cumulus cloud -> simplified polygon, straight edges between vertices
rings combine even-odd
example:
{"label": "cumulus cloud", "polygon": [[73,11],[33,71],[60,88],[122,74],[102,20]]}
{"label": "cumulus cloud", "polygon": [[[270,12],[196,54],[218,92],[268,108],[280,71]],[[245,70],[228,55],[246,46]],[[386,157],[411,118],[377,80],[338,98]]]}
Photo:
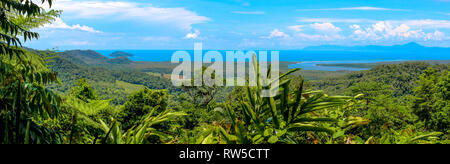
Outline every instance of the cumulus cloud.
{"label": "cumulus cloud", "polygon": [[[336,26],[330,22],[306,24],[287,26],[287,29],[291,30],[290,41],[298,43],[317,43],[324,44],[355,43],[375,44],[380,43],[401,43],[413,41],[422,42],[435,42],[450,39],[441,29],[447,28],[447,21],[443,20],[403,20],[401,21],[397,20],[391,21],[387,20],[385,21],[380,21],[372,23],[364,22],[342,26],[346,28],[341,28]],[[274,31],[272,37],[277,36],[278,31]],[[347,21],[343,24],[351,22]]]}
{"label": "cumulus cloud", "polygon": [[292,36],[293,40],[302,41],[335,41],[345,39],[346,37],[340,34],[341,28],[337,27],[330,23],[313,23],[315,24],[305,25],[298,25],[288,26],[287,28],[295,32]]}
{"label": "cumulus cloud", "polygon": [[272,31],[271,31],[270,35],[267,37],[262,37],[265,38],[269,39],[276,38],[283,38],[285,39],[290,37],[289,35],[285,33],[280,31],[281,30],[275,29]]}
{"label": "cumulus cloud", "polygon": [[[343,30],[338,27],[337,27],[330,23],[326,22],[327,23],[317,23],[306,25],[300,25],[288,26],[288,28],[296,33],[292,36],[295,40],[306,41],[334,41],[344,39],[345,37],[338,33]],[[311,29],[316,32],[311,32],[307,33],[303,31],[311,31]]]}
{"label": "cumulus cloud", "polygon": [[193,31],[195,32],[189,33],[183,38],[188,39],[197,39],[199,37],[200,33],[200,31],[198,30]]}
{"label": "cumulus cloud", "polygon": [[374,24],[382,21],[386,22],[390,22],[392,24],[405,24],[411,27],[417,27],[429,29],[436,28],[450,28],[450,21],[448,20],[444,20],[424,19],[400,20],[382,20],[364,19],[360,19],[330,18],[301,18],[296,21],[300,22],[311,23],[320,22],[341,23],[372,23]]}
{"label": "cumulus cloud", "polygon": [[335,26],[331,23],[325,22],[327,23],[315,23],[310,25],[311,28],[317,31],[324,32],[330,32],[334,33],[342,31],[341,30],[340,28]]}
{"label": "cumulus cloud", "polygon": [[137,20],[141,22],[162,23],[173,24],[180,28],[188,31],[192,29],[191,25],[195,24],[204,23],[210,21],[210,18],[204,16],[200,16],[195,12],[181,8],[166,8],[156,7],[146,3],[125,2],[117,1],[83,1],[61,0],[54,4],[51,8],[63,10],[66,17],[86,19],[99,19],[108,18],[108,20],[112,20],[116,19],[121,20]]}
{"label": "cumulus cloud", "polygon": [[94,29],[94,28],[87,26],[83,25],[83,26],[78,24],[70,26],[65,23],[61,18],[56,18],[53,22],[49,24],[45,24],[42,28],[47,29],[65,29],[78,30],[85,31],[93,33],[100,33],[102,32]]}
{"label": "cumulus cloud", "polygon": [[398,23],[400,23],[408,25],[408,26],[417,27],[430,29],[443,28],[450,28],[450,21],[446,20],[437,20],[427,19],[424,19],[420,20],[392,20],[388,22],[400,24]]}
{"label": "cumulus cloud", "polygon": [[432,33],[426,33],[420,29],[416,30],[412,30],[411,27],[406,24],[394,25],[388,21],[380,21],[379,23],[373,24],[369,27],[363,28],[359,25],[351,25],[350,28],[354,32],[349,36],[355,40],[421,40],[425,41],[432,40],[441,40],[445,38],[445,34],[437,30]]}

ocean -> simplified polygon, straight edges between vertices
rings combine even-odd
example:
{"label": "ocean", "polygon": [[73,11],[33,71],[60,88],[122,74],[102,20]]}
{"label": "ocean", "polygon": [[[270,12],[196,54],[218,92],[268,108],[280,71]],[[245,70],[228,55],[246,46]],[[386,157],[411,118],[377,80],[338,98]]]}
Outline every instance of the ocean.
{"label": "ocean", "polygon": [[[324,70],[328,71],[347,70],[358,71],[368,69],[366,68],[333,67],[325,66],[317,66],[317,64],[355,63],[368,63],[383,62],[400,61],[423,60],[450,60],[450,53],[410,53],[412,52],[405,53],[373,52],[339,51],[316,51],[294,50],[281,50],[279,53],[279,60],[287,62],[299,62],[297,64],[289,66],[292,68],[301,68],[307,70]],[[97,50],[97,52],[107,57],[112,53],[116,51],[120,51],[133,54],[133,57],[130,57],[130,60],[137,61],[151,61],[155,62],[170,61],[175,50]],[[193,50],[186,51],[193,57]],[[220,53],[225,57],[226,51],[220,51]],[[204,54],[209,50],[204,50],[203,53]]]}

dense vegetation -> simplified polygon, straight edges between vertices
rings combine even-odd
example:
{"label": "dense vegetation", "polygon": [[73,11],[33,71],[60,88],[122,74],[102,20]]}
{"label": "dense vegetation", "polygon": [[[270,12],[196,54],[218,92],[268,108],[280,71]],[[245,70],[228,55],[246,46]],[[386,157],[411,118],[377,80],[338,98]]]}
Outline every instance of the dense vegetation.
{"label": "dense vegetation", "polygon": [[[22,48],[19,36],[26,40],[38,38],[38,34],[28,30],[46,23],[58,16],[59,11],[46,11],[29,1],[9,0],[1,0],[1,43],[2,49],[0,59],[0,143],[8,144],[186,144],[383,144],[450,143],[450,83],[449,64],[436,65],[420,62],[375,65],[371,70],[354,72],[339,72],[346,75],[332,76],[330,72],[313,72],[314,78],[304,78],[304,71],[283,69],[284,73],[277,77],[280,81],[276,90],[260,85],[273,82],[259,77],[259,73],[269,78],[273,73],[260,71],[258,62],[254,56],[254,67],[250,68],[256,71],[257,86],[231,87],[186,87],[174,87],[165,75],[171,72],[172,65],[157,63],[152,64],[132,61],[125,56],[110,59],[95,52],[78,50],[62,52],[52,51],[40,51]],[[275,97],[260,96],[263,89],[268,89],[272,92],[278,92]],[[52,1],[41,1],[50,5]]]}

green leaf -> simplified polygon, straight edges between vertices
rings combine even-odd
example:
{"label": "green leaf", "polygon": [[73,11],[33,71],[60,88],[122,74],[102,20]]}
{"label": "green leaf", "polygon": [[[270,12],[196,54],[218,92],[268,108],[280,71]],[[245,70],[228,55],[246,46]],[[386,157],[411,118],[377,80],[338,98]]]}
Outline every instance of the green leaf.
{"label": "green leaf", "polygon": [[276,106],[275,101],[273,97],[269,97],[269,101],[272,115],[273,119],[274,126],[277,128],[281,127],[280,126],[280,123],[278,117]]}
{"label": "green leaf", "polygon": [[276,136],[271,136],[268,140],[269,143],[272,144],[276,144],[274,143],[278,142],[278,137]]}
{"label": "green leaf", "polygon": [[256,135],[256,136],[252,138],[252,142],[255,143],[256,143],[262,139],[264,138],[260,135]]}
{"label": "green leaf", "polygon": [[269,82],[269,86],[276,81],[278,81],[290,74],[300,70],[300,68],[294,68],[296,69],[292,69],[282,75],[275,79]]}
{"label": "green leaf", "polygon": [[339,131],[333,134],[333,139],[339,138],[340,137],[344,135],[345,134],[345,130],[340,130],[342,131]]}
{"label": "green leaf", "polygon": [[269,136],[273,133],[273,129],[269,128],[265,130],[263,134],[264,134],[264,137],[268,137]]}
{"label": "green leaf", "polygon": [[295,124],[290,127],[289,127],[288,131],[304,131],[321,132],[325,132],[329,134],[333,134],[335,132],[332,130],[327,128],[312,126],[313,125],[308,125],[296,123]]}
{"label": "green leaf", "polygon": [[283,130],[281,130],[277,131],[276,135],[279,137],[281,137],[287,133],[287,130],[285,129]]}

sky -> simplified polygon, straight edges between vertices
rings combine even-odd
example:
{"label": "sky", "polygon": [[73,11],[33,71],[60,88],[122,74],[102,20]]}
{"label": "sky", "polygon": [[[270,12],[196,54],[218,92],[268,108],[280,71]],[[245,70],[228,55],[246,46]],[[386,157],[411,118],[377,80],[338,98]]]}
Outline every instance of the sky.
{"label": "sky", "polygon": [[51,23],[34,30],[40,33],[40,39],[24,43],[27,47],[39,49],[50,49],[54,48],[62,50],[77,49],[109,50],[128,49],[149,50],[153,49],[166,50],[186,50],[193,49],[194,43],[203,43],[203,49],[220,50],[254,50],[263,49],[270,50],[301,49],[308,46],[331,45],[352,46],[375,45],[397,45],[415,42],[425,46],[434,47],[450,47],[450,0],[303,0],[149,0],[56,0],[53,4],[52,9],[63,10],[62,16]]}

